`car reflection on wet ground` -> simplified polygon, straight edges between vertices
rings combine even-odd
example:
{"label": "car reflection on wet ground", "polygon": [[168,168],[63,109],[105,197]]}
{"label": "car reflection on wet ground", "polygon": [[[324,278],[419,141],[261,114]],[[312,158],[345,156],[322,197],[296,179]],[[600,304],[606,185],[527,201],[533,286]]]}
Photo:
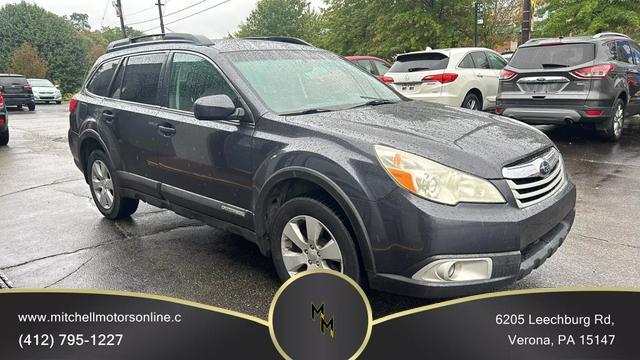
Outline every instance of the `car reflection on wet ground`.
{"label": "car reflection on wet ground", "polygon": [[[176,215],[171,212],[143,204],[131,219],[115,222],[103,219],[92,203],[88,187],[73,162],[67,144],[68,114],[64,105],[40,105],[35,112],[10,111],[11,140],[8,147],[0,148],[0,276],[0,287],[42,288],[46,287],[121,290],[150,293],[186,299],[266,318],[271,299],[280,285],[270,260],[261,256],[254,245],[234,235]],[[597,135],[587,129],[549,126],[540,127],[559,147],[570,175],[578,188],[577,215],[573,230],[561,249],[540,268],[508,289],[599,286],[616,287],[640,287],[640,227],[637,216],[640,212],[640,117],[627,119],[623,137],[618,144],[602,142]],[[369,291],[375,317],[435,302]]]}

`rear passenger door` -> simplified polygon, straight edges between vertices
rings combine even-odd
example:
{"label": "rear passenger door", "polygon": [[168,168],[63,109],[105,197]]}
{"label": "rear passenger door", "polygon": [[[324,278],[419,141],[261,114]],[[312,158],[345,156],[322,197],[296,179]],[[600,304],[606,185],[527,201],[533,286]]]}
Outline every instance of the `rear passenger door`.
{"label": "rear passenger door", "polygon": [[495,106],[495,103],[499,85],[499,76],[500,72],[507,64],[503,57],[495,53],[491,52],[485,52],[488,59],[491,70],[491,74],[489,78],[485,79],[487,83],[488,88],[487,93],[485,96],[491,106]]}
{"label": "rear passenger door", "polygon": [[484,99],[482,109],[485,108],[486,101],[488,96],[493,96],[494,100],[497,93],[498,84],[494,74],[495,71],[491,68],[489,60],[485,51],[476,51],[471,53],[471,56],[475,65],[475,72],[476,76],[479,80],[480,86],[480,90],[482,93]]}
{"label": "rear passenger door", "polygon": [[156,169],[157,126],[158,100],[160,78],[168,52],[155,52],[128,56],[123,60],[113,81],[109,95],[102,103],[101,117],[105,127],[110,129],[118,140],[119,154],[121,165],[121,177],[124,186],[158,197],[157,185],[149,179],[159,180],[159,175]]}
{"label": "rear passenger door", "polygon": [[204,55],[188,52],[174,52],[169,61],[169,66],[165,74],[166,89],[163,104],[165,108],[159,114],[158,125],[165,129],[173,129],[168,132],[158,131],[158,167],[162,181],[162,195],[172,203],[248,228],[252,227],[252,215],[247,209],[251,209],[252,177],[251,149],[252,145],[253,123],[237,120],[200,121],[194,118],[193,105],[198,98],[211,95],[228,95],[239,108],[243,107],[239,97],[216,66]]}

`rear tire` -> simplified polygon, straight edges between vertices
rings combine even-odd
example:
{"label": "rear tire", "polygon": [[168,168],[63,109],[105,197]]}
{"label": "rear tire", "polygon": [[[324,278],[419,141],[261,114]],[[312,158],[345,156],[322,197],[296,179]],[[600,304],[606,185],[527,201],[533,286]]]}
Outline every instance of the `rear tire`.
{"label": "rear tire", "polygon": [[56,105],[57,103],[58,105],[62,103],[62,101],[56,101]]}
{"label": "rear tire", "polygon": [[0,146],[5,146],[8,144],[9,140],[9,130],[7,127],[6,131],[0,133]]}
{"label": "rear tire", "polygon": [[[346,225],[344,216],[340,210],[330,202],[308,197],[299,197],[288,201],[278,209],[271,224],[270,233],[271,248],[274,265],[280,280],[285,281],[298,273],[311,269],[327,269],[341,272],[360,283],[361,279],[361,274],[359,261],[354,240]],[[300,238],[293,239],[296,233],[300,233]]]}
{"label": "rear tire", "polygon": [[29,104],[28,106],[28,110],[30,111],[34,111],[36,107],[36,105],[34,104]]}
{"label": "rear tire", "polygon": [[139,203],[139,199],[132,199],[121,196],[121,191],[117,176],[111,176],[115,173],[113,167],[103,151],[99,150],[94,150],[90,155],[87,161],[87,175],[92,196],[99,211],[107,218],[113,220],[129,217],[136,211]]}
{"label": "rear tire", "polygon": [[480,101],[480,98],[474,93],[469,92],[465,97],[462,104],[462,107],[467,109],[474,110],[480,110],[482,109],[482,105]]}
{"label": "rear tire", "polygon": [[602,127],[599,128],[599,133],[601,137],[605,140],[613,142],[617,142],[621,138],[623,130],[624,124],[625,104],[622,99],[618,98],[615,102],[612,109],[612,113],[610,119],[605,122]]}

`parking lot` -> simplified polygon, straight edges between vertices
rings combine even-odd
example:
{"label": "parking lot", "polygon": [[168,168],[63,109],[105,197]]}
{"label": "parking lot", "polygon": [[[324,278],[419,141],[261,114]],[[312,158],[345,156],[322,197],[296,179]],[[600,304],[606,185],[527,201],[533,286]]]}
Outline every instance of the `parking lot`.
{"label": "parking lot", "polygon": [[[39,105],[35,112],[10,111],[11,140],[8,147],[0,148],[0,272],[12,286],[24,288],[75,288],[121,290],[158,294],[191,300],[266,318],[271,299],[280,285],[270,260],[261,256],[255,246],[237,236],[144,204],[130,220],[114,222],[104,219],[93,205],[88,186],[75,166],[67,145],[68,114],[66,104],[58,105]],[[540,127],[556,142],[564,157],[567,168],[578,188],[577,216],[574,227],[564,246],[542,267],[512,288],[605,286],[610,287],[640,287],[640,130],[640,117],[627,120],[623,139],[616,144],[602,142],[590,131],[579,128]],[[430,303],[423,300],[369,292],[375,317]]]}

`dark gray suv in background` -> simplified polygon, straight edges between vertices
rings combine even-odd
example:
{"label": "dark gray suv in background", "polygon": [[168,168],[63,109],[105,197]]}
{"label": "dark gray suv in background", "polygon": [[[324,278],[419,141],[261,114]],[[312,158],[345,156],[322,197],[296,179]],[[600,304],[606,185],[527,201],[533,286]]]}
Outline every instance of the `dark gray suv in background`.
{"label": "dark gray suv in background", "polygon": [[552,255],[564,241],[573,223],[576,191],[566,172],[561,155],[547,136],[528,125],[499,116],[408,100],[360,68],[338,56],[295,39],[281,38],[211,40],[188,34],[169,34],[114,42],[95,64],[83,88],[70,103],[69,144],[76,163],[86,178],[97,207],[110,220],[134,214],[140,200],[236,233],[256,243],[264,255],[271,255],[281,280],[308,269],[323,268],[340,271],[373,288],[422,297],[456,296],[494,289],[522,278]]}
{"label": "dark gray suv in background", "polygon": [[604,138],[613,141],[619,140],[622,134],[625,116],[640,113],[640,46],[625,35],[613,33],[604,33],[589,37],[533,39],[520,47],[500,75],[500,83],[497,98],[497,113],[533,124],[589,124],[599,131]]}

